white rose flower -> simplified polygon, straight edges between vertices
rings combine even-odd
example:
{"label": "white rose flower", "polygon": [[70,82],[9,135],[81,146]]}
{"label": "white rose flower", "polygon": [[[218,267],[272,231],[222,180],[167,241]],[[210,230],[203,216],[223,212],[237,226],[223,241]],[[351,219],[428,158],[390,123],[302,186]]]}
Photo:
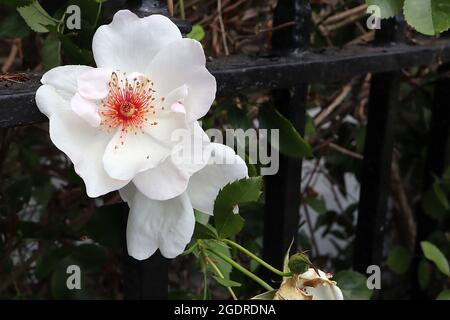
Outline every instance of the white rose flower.
{"label": "white rose flower", "polygon": [[[145,171],[161,164],[171,153],[174,143],[171,139],[171,133],[178,129],[188,128],[189,124],[206,114],[215,98],[216,84],[214,77],[207,71],[205,57],[201,44],[195,40],[183,39],[179,29],[167,17],[156,15],[140,18],[126,9],[116,13],[111,24],[101,26],[94,35],[92,49],[97,68],[85,66],[64,66],[55,68],[44,74],[41,80],[43,84],[36,93],[36,101],[40,110],[48,116],[50,124],[50,136],[54,144],[70,158],[77,172],[85,182],[88,196],[96,197],[121,188],[135,179],[137,188],[142,189],[142,184],[138,181],[145,179]],[[155,191],[154,198],[169,199],[175,195]],[[140,190],[150,195],[147,190]]]}
{"label": "white rose flower", "polygon": [[318,275],[313,268],[309,268],[306,272],[298,275],[294,275],[284,280],[274,297],[275,300],[343,300],[343,296],[342,292],[335,282],[331,280],[332,276],[318,269]]}
{"label": "white rose flower", "polygon": [[[146,259],[159,248],[164,256],[172,258],[180,254],[191,239],[195,223],[193,208],[212,215],[214,201],[220,189],[228,183],[247,176],[247,168],[244,161],[236,155],[232,149],[223,145],[211,143],[196,121],[207,113],[215,98],[216,80],[205,68],[206,60],[201,44],[195,40],[183,39],[179,29],[166,17],[155,14],[141,19],[126,9],[116,13],[111,24],[102,26],[96,32],[93,39],[93,53],[97,68],[75,65],[54,68],[43,75],[36,97],[37,106],[49,119],[49,129],[52,142],[71,159],[77,174],[84,180],[88,196],[95,197],[120,189],[120,194],[130,207],[127,229],[127,243],[129,254],[137,259]],[[194,137],[199,149],[173,139],[174,133],[182,131]],[[188,154],[182,161],[176,161],[176,155],[187,150]]]}

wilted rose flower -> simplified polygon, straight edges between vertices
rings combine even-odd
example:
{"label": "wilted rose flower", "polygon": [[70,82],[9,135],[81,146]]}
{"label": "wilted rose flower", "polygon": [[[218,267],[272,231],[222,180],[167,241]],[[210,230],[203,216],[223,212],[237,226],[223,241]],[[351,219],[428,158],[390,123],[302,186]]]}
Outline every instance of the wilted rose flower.
{"label": "wilted rose flower", "polygon": [[318,270],[319,275],[313,268],[309,268],[306,272],[297,275],[295,274],[291,277],[289,277],[283,281],[280,287],[276,292],[274,296],[274,300],[343,300],[343,295],[340,289],[337,285],[336,282],[331,280],[331,274],[327,274],[320,270]]}

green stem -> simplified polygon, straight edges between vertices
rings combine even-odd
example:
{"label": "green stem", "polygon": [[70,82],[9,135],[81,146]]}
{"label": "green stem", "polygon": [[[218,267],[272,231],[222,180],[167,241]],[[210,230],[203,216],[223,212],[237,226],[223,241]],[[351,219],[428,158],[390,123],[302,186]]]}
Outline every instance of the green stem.
{"label": "green stem", "polygon": [[[213,260],[208,257],[206,257],[207,260],[210,264],[216,273],[220,278],[225,279],[224,275],[223,274],[214,262]],[[236,295],[235,293],[231,287],[226,287],[230,294],[234,300],[238,300]]]}
{"label": "green stem", "polygon": [[205,249],[223,260],[256,282],[269,291],[274,290],[274,288],[273,288],[263,280],[245,268],[243,267],[233,260],[225,255],[219,252],[217,252],[209,248]]}
{"label": "green stem", "polygon": [[222,241],[237,249],[251,258],[260,264],[264,267],[276,274],[283,277],[287,277],[293,275],[290,273],[286,273],[279,270],[275,268],[254,254],[234,241],[227,239],[223,239]]}
{"label": "green stem", "polygon": [[179,4],[181,19],[185,20],[185,11],[184,0],[179,0]]}

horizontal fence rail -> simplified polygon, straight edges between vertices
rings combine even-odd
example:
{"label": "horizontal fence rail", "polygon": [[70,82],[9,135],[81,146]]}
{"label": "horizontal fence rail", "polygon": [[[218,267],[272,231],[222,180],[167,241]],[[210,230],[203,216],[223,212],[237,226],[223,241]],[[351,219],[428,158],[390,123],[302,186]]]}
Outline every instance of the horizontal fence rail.
{"label": "horizontal fence rail", "polygon": [[[212,60],[208,64],[208,68],[218,81],[218,95],[221,96],[251,91],[292,87],[303,83],[336,81],[350,76],[372,72],[377,73],[399,70],[404,68],[416,66],[425,66],[450,62],[450,39],[424,41],[420,46],[408,44],[397,44],[393,43],[381,46],[358,46],[341,49],[315,49],[290,53],[268,53],[264,55],[237,55]],[[22,83],[0,81],[0,128],[31,124],[46,121],[46,117],[39,112],[34,101],[35,92],[40,85],[39,81],[41,74],[27,74],[31,79]]]}

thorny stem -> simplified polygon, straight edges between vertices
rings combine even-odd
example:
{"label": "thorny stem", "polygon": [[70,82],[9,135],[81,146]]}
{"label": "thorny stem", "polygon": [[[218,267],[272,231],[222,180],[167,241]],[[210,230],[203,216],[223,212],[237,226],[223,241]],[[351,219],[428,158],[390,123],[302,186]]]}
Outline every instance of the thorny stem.
{"label": "thorny stem", "polygon": [[276,274],[283,277],[287,277],[293,275],[290,273],[286,273],[275,268],[254,254],[234,241],[227,239],[226,239],[221,240],[225,243],[226,243],[240,251],[248,256],[257,262],[264,267]]}
{"label": "thorny stem", "polygon": [[264,288],[269,291],[274,290],[270,285],[250,271],[240,265],[230,258],[223,254],[219,252],[217,252],[209,248],[206,248],[206,250],[220,258],[231,265],[232,266],[259,284]]}

